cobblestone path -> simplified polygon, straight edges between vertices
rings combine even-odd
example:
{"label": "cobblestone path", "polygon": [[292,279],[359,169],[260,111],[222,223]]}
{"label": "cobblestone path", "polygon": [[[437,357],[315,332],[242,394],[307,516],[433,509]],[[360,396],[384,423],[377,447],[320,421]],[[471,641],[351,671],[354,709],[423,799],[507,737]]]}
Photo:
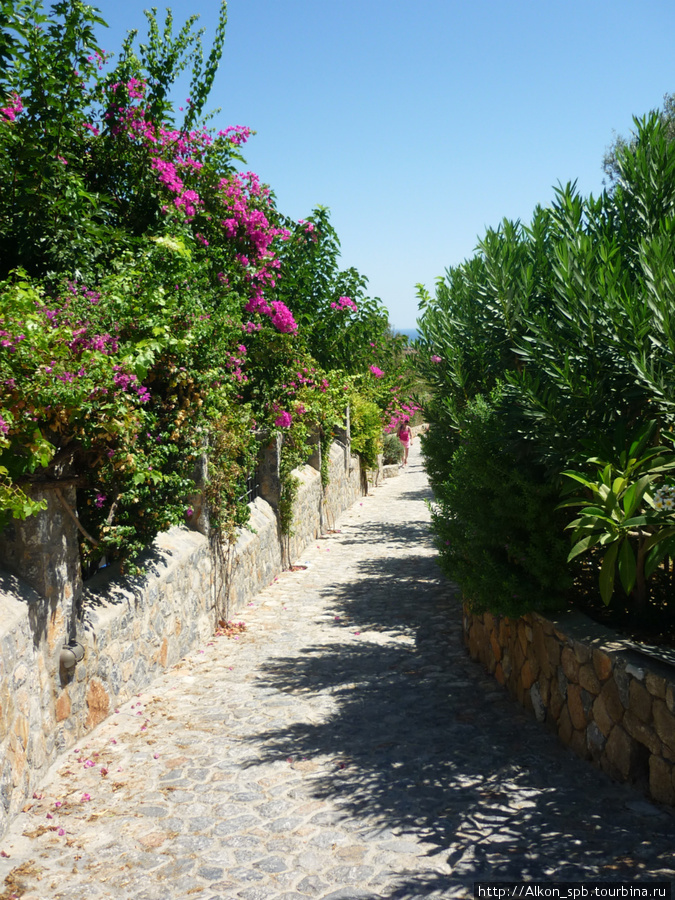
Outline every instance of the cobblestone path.
{"label": "cobblestone path", "polygon": [[217,637],[111,716],[78,747],[58,760],[38,795],[1,844],[0,897],[144,900],[329,900],[469,897],[475,880],[622,881],[634,884],[675,878],[675,817],[572,756],[506,696],[466,655],[461,642],[459,601],[436,567],[428,530],[428,487],[415,444],[408,472],[386,483],[344,515],[333,533],[314,543],[301,558],[306,569],[285,573],[240,613],[247,629],[237,637]]}

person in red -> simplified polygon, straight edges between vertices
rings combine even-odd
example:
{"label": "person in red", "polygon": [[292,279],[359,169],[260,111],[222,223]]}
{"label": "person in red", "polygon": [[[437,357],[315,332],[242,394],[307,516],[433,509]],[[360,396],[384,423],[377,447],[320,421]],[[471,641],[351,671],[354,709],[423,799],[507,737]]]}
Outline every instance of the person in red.
{"label": "person in red", "polygon": [[398,432],[398,436],[404,449],[404,453],[402,465],[407,466],[408,462],[408,456],[412,438],[412,433],[408,422],[403,422],[399,427]]}

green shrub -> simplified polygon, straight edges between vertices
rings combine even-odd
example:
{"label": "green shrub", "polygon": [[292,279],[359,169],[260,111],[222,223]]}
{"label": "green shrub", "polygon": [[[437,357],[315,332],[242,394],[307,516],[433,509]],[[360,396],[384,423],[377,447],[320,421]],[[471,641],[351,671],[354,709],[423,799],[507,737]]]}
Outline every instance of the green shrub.
{"label": "green shrub", "polygon": [[528,611],[560,608],[562,595],[572,582],[566,563],[568,544],[563,534],[560,514],[555,511],[559,492],[544,482],[538,469],[523,464],[501,449],[495,439],[499,431],[499,412],[480,395],[469,403],[464,414],[460,445],[452,457],[451,473],[444,482],[436,485],[436,503],[433,516],[441,568],[458,583],[472,608],[516,617]]}
{"label": "green shrub", "polygon": [[382,450],[382,424],[380,408],[373,402],[354,393],[350,396],[351,414],[351,447],[360,457],[366,468],[375,468],[378,464],[378,456]]}
{"label": "green shrub", "polygon": [[383,442],[383,463],[386,465],[397,464],[402,461],[404,452],[402,443],[399,439],[397,434],[385,434]]}

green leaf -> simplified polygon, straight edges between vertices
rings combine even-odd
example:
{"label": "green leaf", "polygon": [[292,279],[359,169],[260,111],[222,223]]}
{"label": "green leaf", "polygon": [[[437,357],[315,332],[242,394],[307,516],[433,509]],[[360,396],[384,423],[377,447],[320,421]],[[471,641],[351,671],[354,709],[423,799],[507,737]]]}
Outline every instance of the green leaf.
{"label": "green leaf", "polygon": [[645,475],[627,489],[623,497],[623,507],[626,517],[631,517],[642,501],[645,492],[650,483],[651,479],[651,475]]}
{"label": "green leaf", "polygon": [[556,506],[556,510],[578,506],[583,506],[588,503],[588,498],[578,498],[571,498],[567,500],[560,503]]}
{"label": "green leaf", "polygon": [[579,474],[575,472],[569,471],[564,471],[562,475],[577,481],[595,492],[597,491],[597,487],[594,482],[589,481],[588,479]]}
{"label": "green leaf", "polygon": [[574,546],[567,557],[567,561],[569,562],[574,558],[597,544],[600,539],[598,535],[587,535]]}
{"label": "green leaf", "polygon": [[603,560],[600,572],[599,581],[600,592],[604,604],[609,606],[614,590],[616,563],[619,547],[619,542],[615,542],[609,548]]}
{"label": "green leaf", "polygon": [[624,476],[619,476],[615,478],[612,484],[612,491],[618,498],[625,489],[627,484],[627,480]]}
{"label": "green leaf", "polygon": [[644,551],[646,552],[650,550],[660,542],[675,535],[675,527],[669,527],[650,536],[644,543]]}
{"label": "green leaf", "polygon": [[628,539],[626,538],[622,541],[618,557],[618,565],[619,575],[626,594],[630,594],[635,584],[637,568],[636,561],[633,550]]}
{"label": "green leaf", "polygon": [[670,548],[667,539],[658,544],[647,554],[644,565],[644,574],[646,581],[650,578],[659,566],[663,559],[668,553]]}
{"label": "green leaf", "polygon": [[633,517],[624,520],[622,524],[625,528],[629,528],[642,527],[651,523],[651,517],[644,515],[637,516]]}

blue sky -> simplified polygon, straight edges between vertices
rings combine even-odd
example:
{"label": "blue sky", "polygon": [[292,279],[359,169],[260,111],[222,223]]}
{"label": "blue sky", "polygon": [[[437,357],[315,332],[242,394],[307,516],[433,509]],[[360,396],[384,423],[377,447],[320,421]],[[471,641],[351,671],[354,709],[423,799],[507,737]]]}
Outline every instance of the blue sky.
{"label": "blue sky", "polygon": [[[672,36],[675,31],[675,4],[670,0],[569,0],[565,4],[538,0],[340,0],[229,0],[225,49],[209,108],[221,107],[215,125],[246,124],[257,132],[246,147],[247,166],[272,186],[283,213],[302,219],[317,205],[327,206],[342,243],[342,266],[355,266],[370,279],[370,293],[383,299],[395,328],[413,328],[418,313],[414,286],[419,281],[432,290],[435,279],[473,253],[478,237],[504,217],[529,221],[534,205],[550,203],[556,183],[576,180],[584,195],[602,190],[602,157],[614,131],[629,134],[633,118],[661,105],[664,92],[675,92]],[[93,0],[111,27],[101,38],[102,47],[115,52],[128,28],[144,29],[143,6],[131,0]],[[214,0],[175,0],[170,4],[176,24],[199,12],[207,44],[214,31],[219,3]]]}

